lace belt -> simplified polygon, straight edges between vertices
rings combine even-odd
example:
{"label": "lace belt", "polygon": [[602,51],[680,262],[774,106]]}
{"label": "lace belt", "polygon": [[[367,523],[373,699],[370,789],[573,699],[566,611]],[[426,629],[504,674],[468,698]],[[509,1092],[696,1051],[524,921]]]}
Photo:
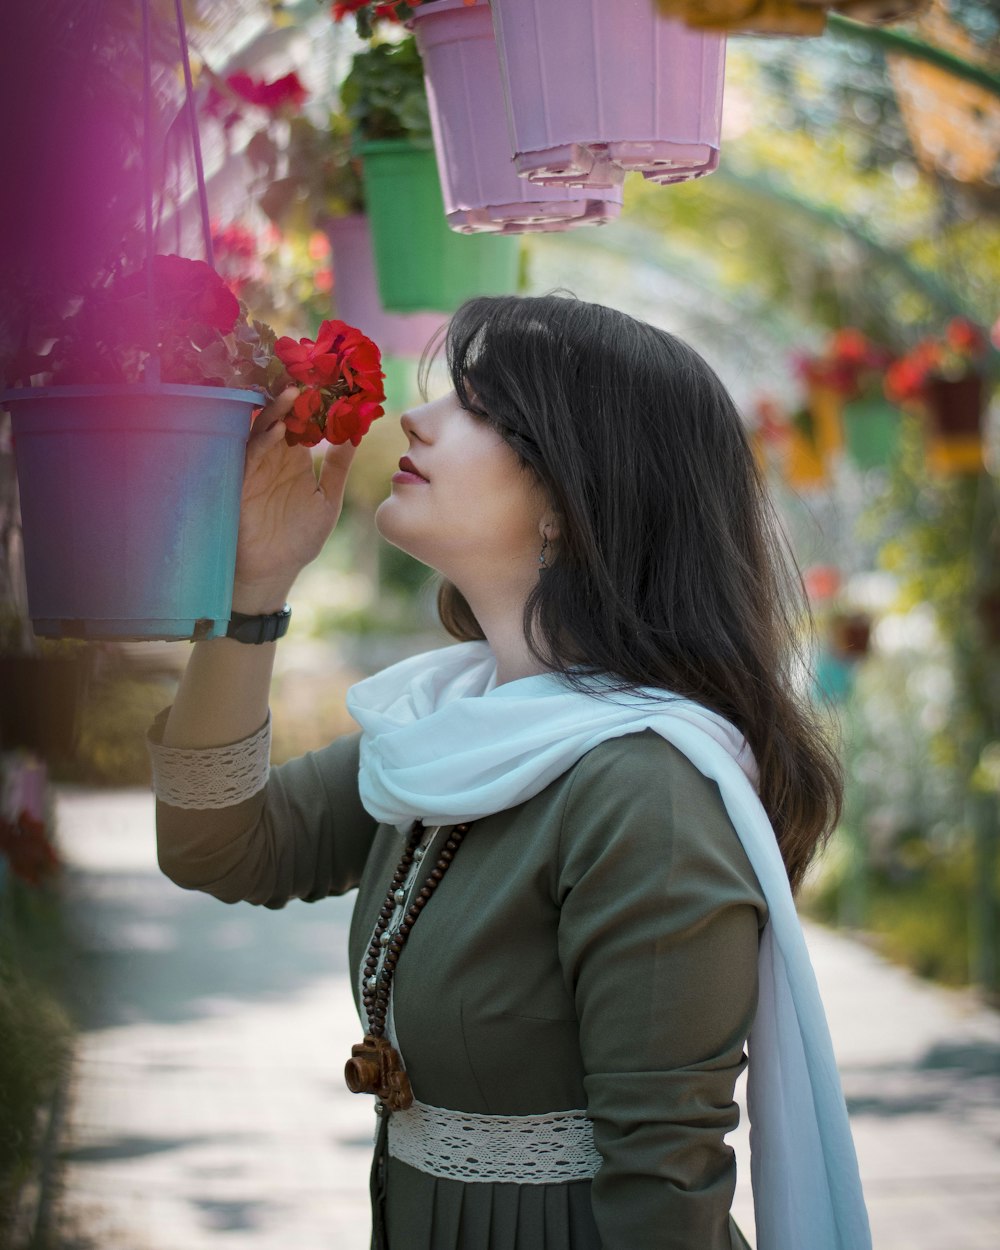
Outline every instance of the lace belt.
{"label": "lace belt", "polygon": [[582,1109],[527,1116],[503,1116],[467,1113],[427,1105],[415,1100],[408,1110],[391,1113],[388,1124],[388,1153],[393,1157],[433,1176],[472,1182],[546,1184],[592,1179],[603,1161],[594,1144],[592,1123]]}

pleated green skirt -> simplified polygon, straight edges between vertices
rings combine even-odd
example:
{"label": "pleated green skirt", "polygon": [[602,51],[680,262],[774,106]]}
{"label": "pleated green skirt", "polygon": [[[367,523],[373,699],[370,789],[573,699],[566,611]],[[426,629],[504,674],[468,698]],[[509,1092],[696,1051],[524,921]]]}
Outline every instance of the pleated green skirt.
{"label": "pleated green skirt", "polygon": [[[593,1216],[590,1180],[538,1185],[471,1182],[435,1177],[385,1154],[385,1125],[379,1132],[372,1172],[373,1225],[372,1250],[605,1250]],[[730,1217],[731,1250],[751,1250],[734,1220]],[[664,1246],[680,1247],[664,1229]]]}

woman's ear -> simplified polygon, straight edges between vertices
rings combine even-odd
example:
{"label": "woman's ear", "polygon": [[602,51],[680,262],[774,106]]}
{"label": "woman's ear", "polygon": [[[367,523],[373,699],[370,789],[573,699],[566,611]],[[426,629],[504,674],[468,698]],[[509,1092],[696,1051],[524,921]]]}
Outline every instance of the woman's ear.
{"label": "woman's ear", "polygon": [[560,538],[560,526],[559,524],[560,514],[553,511],[549,511],[544,514],[539,523],[539,536],[551,544],[555,543]]}

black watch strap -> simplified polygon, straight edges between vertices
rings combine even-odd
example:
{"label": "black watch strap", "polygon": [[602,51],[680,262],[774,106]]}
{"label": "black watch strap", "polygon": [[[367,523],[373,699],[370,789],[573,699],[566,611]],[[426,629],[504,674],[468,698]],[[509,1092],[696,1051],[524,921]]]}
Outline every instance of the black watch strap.
{"label": "black watch strap", "polygon": [[246,615],[233,611],[225,636],[247,644],[259,644],[274,641],[284,636],[288,629],[291,615],[291,607],[286,603],[280,612],[267,615]]}

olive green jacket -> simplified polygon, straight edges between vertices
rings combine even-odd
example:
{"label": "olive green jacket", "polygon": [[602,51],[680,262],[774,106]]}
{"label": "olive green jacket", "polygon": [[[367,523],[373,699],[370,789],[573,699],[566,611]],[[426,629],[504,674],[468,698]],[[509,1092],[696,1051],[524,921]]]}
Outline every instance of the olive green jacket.
{"label": "olive green jacket", "polygon": [[[434,1178],[394,1159],[376,1161],[375,1244],[394,1250],[729,1250],[747,1245],[729,1214],[735,1185],[735,1157],[723,1138],[739,1123],[733,1088],[746,1063],[744,1045],[756,1010],[758,939],[768,914],[764,896],[715,786],[660,735],[648,731],[603,742],[532,799],[474,823],[401,952],[393,987],[394,1023],[415,1097],[424,1103],[471,1113],[517,1116],[586,1108],[603,1163],[594,1180],[555,1185],[496,1185]],[[354,985],[405,839],[394,827],[378,824],[360,805],[357,783],[359,734],[273,768],[265,789],[242,803],[215,811],[182,810],[156,801],[159,866],[178,885],[273,908],[359,889],[349,943]],[[149,732],[159,742],[166,709]]]}

